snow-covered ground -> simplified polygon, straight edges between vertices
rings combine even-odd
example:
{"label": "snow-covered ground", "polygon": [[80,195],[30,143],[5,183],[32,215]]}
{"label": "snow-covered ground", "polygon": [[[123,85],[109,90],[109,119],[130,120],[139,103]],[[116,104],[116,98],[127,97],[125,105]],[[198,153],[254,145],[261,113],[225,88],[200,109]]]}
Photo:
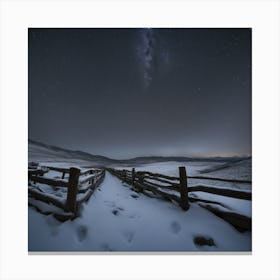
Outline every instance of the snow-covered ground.
{"label": "snow-covered ground", "polygon": [[[51,216],[42,215],[33,208],[29,206],[29,234],[28,239],[29,251],[251,251],[251,232],[240,233],[232,226],[203,208],[193,203],[187,212],[182,211],[178,206],[172,203],[143,195],[135,192],[117,178],[107,172],[104,181],[98,188],[87,203],[83,205],[81,216],[72,221],[60,222]],[[204,237],[214,242],[214,246],[199,246],[194,243],[195,237]],[[239,211],[244,212],[243,208]]]}
{"label": "snow-covered ground", "polygon": [[[106,171],[105,179],[86,203],[82,204],[80,214],[75,220],[63,222],[56,220],[51,214],[47,215],[40,213],[32,206],[28,206],[28,241],[29,251],[92,251],[96,252],[113,251],[183,251],[187,252],[194,251],[251,251],[251,231],[241,232],[224,220],[218,217],[203,207],[204,203],[191,203],[190,209],[185,212],[177,204],[155,198],[149,197],[141,193],[136,192],[127,184],[122,182]],[[159,162],[146,164],[114,167],[121,169],[130,169],[134,167],[138,171],[143,170],[178,177],[178,166],[186,166],[188,176],[201,176],[231,179],[251,180],[251,158],[240,161],[215,161]],[[39,162],[41,166],[46,165],[65,168],[73,167],[86,168],[95,164],[86,158],[74,158],[66,152],[33,144],[29,144],[29,161]],[[222,205],[207,203],[212,207],[224,211],[228,211],[251,217],[252,201],[236,199],[200,192],[192,192],[190,196],[222,203]],[[188,186],[204,185],[245,190],[251,192],[251,183],[233,183],[209,180],[188,179]],[[38,183],[34,186],[40,188],[44,191],[65,199],[67,194],[63,190]],[[49,171],[44,177],[60,179],[61,173],[54,171]],[[201,245],[201,240],[209,245]],[[33,199],[32,204],[40,203]]]}
{"label": "snow-covered ground", "polygon": [[[177,204],[147,196],[132,190],[130,186],[116,178],[106,171],[105,179],[87,202],[82,205],[81,215],[73,221],[69,220],[63,223],[58,221],[50,215],[44,215],[38,212],[33,207],[29,206],[28,239],[29,251],[96,251],[100,252],[109,251],[226,251],[251,251],[251,231],[240,233],[231,225],[200,206],[196,203],[192,203],[190,209],[184,212]],[[225,211],[233,211],[251,217],[251,201],[227,198],[221,196],[197,192],[192,195],[223,203],[226,207],[218,206]],[[178,166],[185,165],[178,162],[167,162],[139,166],[135,170],[147,170],[164,174],[178,176]],[[199,171],[218,165],[217,163],[201,162],[192,162],[187,166],[188,174],[200,174]],[[194,243],[201,237],[205,238],[211,245],[200,246]],[[71,166],[71,162],[58,164],[64,166]],[[55,177],[55,171],[51,175]]]}

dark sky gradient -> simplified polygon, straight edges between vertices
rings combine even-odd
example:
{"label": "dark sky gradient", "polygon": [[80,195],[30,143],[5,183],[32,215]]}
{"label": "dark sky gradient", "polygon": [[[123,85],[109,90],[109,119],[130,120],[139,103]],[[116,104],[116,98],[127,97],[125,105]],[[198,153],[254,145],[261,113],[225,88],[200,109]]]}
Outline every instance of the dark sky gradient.
{"label": "dark sky gradient", "polygon": [[209,156],[217,155],[226,156],[251,154],[251,29],[175,29],[29,29],[28,63],[29,83],[29,138],[46,143],[72,149],[77,149],[114,158],[128,158],[136,156],[151,155]]}

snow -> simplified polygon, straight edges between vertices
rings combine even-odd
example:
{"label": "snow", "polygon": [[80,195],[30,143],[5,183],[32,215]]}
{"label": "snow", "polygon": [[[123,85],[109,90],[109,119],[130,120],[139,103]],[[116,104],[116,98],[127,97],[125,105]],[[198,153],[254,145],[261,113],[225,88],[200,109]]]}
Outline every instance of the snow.
{"label": "snow", "polygon": [[47,185],[43,184],[38,185],[40,186],[35,186],[33,185],[28,187],[31,191],[39,193],[43,195],[47,198],[47,197],[52,198],[58,201],[62,204],[65,203],[66,199],[67,193],[65,188],[59,188],[53,187],[58,190],[56,191],[51,187]]}
{"label": "snow", "polygon": [[[159,173],[171,176],[179,177],[179,173],[178,166],[186,166],[186,172],[188,176],[204,176],[216,178],[234,179],[245,180],[251,180],[251,159],[247,159],[237,163],[220,162],[212,161],[202,161],[172,162],[162,162],[149,164],[145,164],[138,166],[129,166],[124,168],[130,170],[135,167],[136,171],[149,171],[155,173]],[[188,186],[200,185],[204,184],[205,185],[226,188],[245,190],[251,191],[251,183],[236,183],[202,179],[194,179],[188,178]],[[119,167],[116,169],[123,169],[123,167]],[[223,169],[219,169],[222,165]],[[206,169],[207,173],[203,173]]]}
{"label": "snow", "polygon": [[[128,185],[123,183],[117,178],[107,172],[104,181],[95,191],[87,203],[82,204],[81,215],[72,221],[60,222],[50,215],[44,215],[36,211],[33,207],[29,207],[29,234],[28,239],[29,251],[96,251],[100,252],[107,251],[223,251],[251,251],[251,232],[240,233],[232,226],[207,210],[202,208],[197,203],[192,203],[190,209],[185,212],[175,203],[148,197],[143,194],[134,192]],[[196,246],[193,239],[198,236],[202,236],[213,239],[215,246]],[[237,209],[244,213],[245,209],[241,207]],[[230,207],[234,207],[231,203],[226,200]]]}
{"label": "snow", "polygon": [[251,169],[252,164],[252,160],[250,159],[241,160],[241,161],[225,163],[218,166],[210,167],[209,169],[203,170],[202,169],[202,173],[206,174],[211,174],[211,176],[215,177],[231,179],[238,179],[236,178],[243,180],[251,180],[252,168]]}
{"label": "snow", "polygon": [[[136,171],[149,171],[155,173],[159,173],[167,175],[172,176],[178,177],[178,167],[181,166],[186,166],[187,168],[187,174],[190,175],[195,176],[193,175],[198,175],[200,171],[206,168],[216,166],[220,164],[220,162],[212,162],[206,161],[208,162],[196,161],[198,162],[193,161],[183,162],[170,161],[166,162],[159,162],[146,164],[142,164],[141,166],[129,166],[123,167],[126,169],[130,169],[130,170],[134,167],[135,167]],[[120,167],[116,169],[122,169],[124,168]]]}
{"label": "snow", "polygon": [[[98,252],[111,251],[124,252],[183,251],[187,252],[198,251],[252,251],[252,240],[251,231],[240,232],[230,224],[201,206],[208,205],[220,210],[233,212],[250,217],[252,216],[252,201],[231,198],[202,192],[189,192],[190,196],[221,203],[222,205],[210,203],[191,203],[189,211],[184,211],[175,203],[147,196],[134,190],[130,186],[108,172],[107,171],[104,180],[94,192],[87,202],[83,203],[76,219],[63,222],[57,220],[50,213],[64,211],[51,204],[47,204],[29,197],[28,218],[28,251],[87,251]],[[179,177],[178,166],[186,166],[188,176],[202,176],[244,180],[251,180],[251,158],[240,161],[194,161],[178,162],[174,161],[150,163],[146,164],[118,166],[117,169],[130,169],[134,168],[138,171],[146,171]],[[39,146],[34,144],[29,144],[29,161],[39,162],[41,166],[51,166],[65,168],[76,167],[84,171],[97,163],[81,158],[75,158],[66,152]],[[252,187],[250,183],[234,183],[210,180],[188,179],[188,186],[201,185],[244,190],[251,192]],[[54,187],[39,183],[28,186],[38,190],[61,201],[65,201],[67,188]],[[50,170],[44,177],[61,180],[62,173]],[[202,241],[204,237],[213,246],[195,244],[195,239]],[[78,194],[78,200],[83,198],[89,191]],[[85,183],[80,187],[85,190],[89,184]],[[69,174],[65,174],[64,181],[68,181]],[[38,212],[37,208],[41,209],[45,214]],[[147,179],[151,182],[157,182],[152,179]],[[86,178],[91,175],[81,177]]]}
{"label": "snow", "polygon": [[199,198],[221,203],[226,206],[230,209],[234,211],[236,213],[251,217],[252,206],[252,202],[248,200],[239,199],[213,194],[202,192],[190,192],[188,196],[192,196],[196,198]]}

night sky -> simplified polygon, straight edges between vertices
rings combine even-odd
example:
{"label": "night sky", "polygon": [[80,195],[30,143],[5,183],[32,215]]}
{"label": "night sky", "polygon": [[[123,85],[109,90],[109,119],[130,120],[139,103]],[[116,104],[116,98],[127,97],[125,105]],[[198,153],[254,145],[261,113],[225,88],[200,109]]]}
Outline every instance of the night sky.
{"label": "night sky", "polygon": [[163,29],[159,28],[103,29],[32,29],[28,33],[28,100],[29,138],[46,143],[63,147],[121,159],[147,155],[202,156],[227,156],[251,154],[251,29]]}

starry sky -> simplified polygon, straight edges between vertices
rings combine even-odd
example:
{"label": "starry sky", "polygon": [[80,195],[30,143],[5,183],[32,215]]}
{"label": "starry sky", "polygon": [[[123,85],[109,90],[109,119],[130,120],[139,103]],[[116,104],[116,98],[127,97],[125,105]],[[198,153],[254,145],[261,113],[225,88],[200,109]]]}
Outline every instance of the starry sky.
{"label": "starry sky", "polygon": [[251,155],[251,28],[222,28],[218,29],[204,28],[104,28],[66,29],[29,28],[28,36],[28,138],[45,143],[120,159],[131,158],[137,156],[159,155],[166,156],[236,156]]}

